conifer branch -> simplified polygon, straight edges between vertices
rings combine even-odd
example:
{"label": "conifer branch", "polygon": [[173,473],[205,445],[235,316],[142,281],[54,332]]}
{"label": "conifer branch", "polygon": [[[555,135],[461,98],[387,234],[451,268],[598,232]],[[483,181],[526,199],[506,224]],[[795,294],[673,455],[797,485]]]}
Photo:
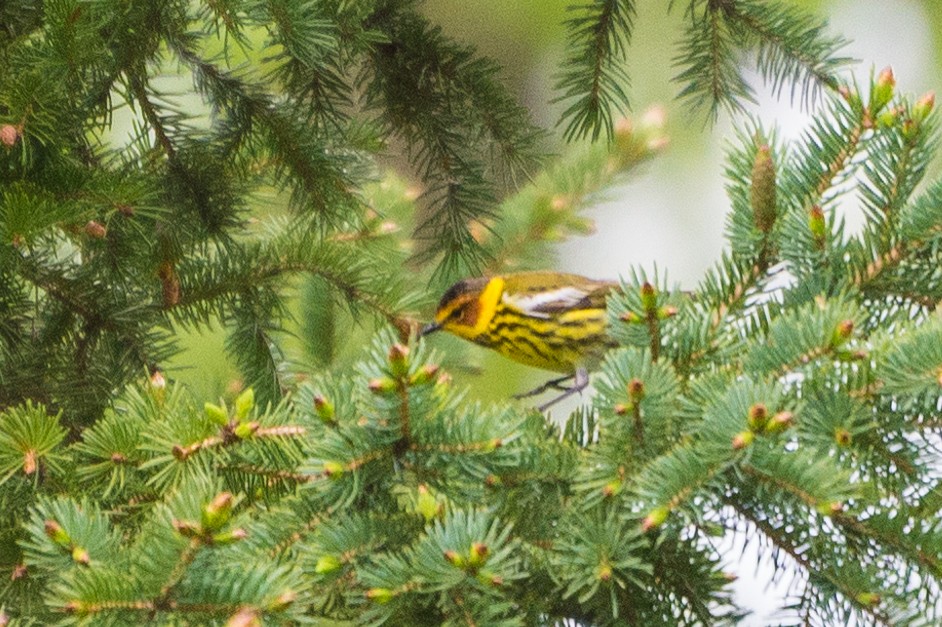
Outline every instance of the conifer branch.
{"label": "conifer branch", "polygon": [[883,533],[859,519],[844,512],[838,512],[832,515],[832,519],[841,524],[846,530],[877,541],[882,545],[893,548],[898,554],[924,567],[931,572],[936,573],[942,572],[942,561],[938,556],[934,556],[924,550],[917,545],[911,545],[903,541],[902,537],[895,534]]}
{"label": "conifer branch", "polygon": [[489,439],[489,440],[478,442],[468,442],[457,444],[435,443],[418,443],[414,442],[410,444],[409,449],[418,452],[433,452],[451,454],[463,454],[477,452],[487,452],[492,451],[501,445],[500,439]]}
{"label": "conifer branch", "polygon": [[741,100],[752,100],[752,93],[736,67],[731,41],[721,14],[721,4],[708,1],[703,7],[701,16],[697,18],[693,2],[689,11],[690,21],[686,30],[681,52],[676,58],[677,65],[686,66],[674,80],[687,83],[680,93],[680,97],[691,99],[694,109],[709,106],[708,113],[710,118],[715,120],[721,105],[735,112],[742,109]]}
{"label": "conifer branch", "polygon": [[[269,557],[276,558],[281,556],[288,552],[291,548],[304,540],[312,533],[326,520],[335,512],[332,508],[328,508],[324,513],[313,516],[303,523],[298,530],[293,532],[286,538],[277,544],[271,547],[267,553]],[[312,475],[312,480],[318,477]]]}
{"label": "conifer branch", "polygon": [[184,461],[195,454],[208,449],[227,446],[232,446],[252,438],[270,438],[301,437],[307,435],[307,430],[302,426],[286,425],[271,427],[261,427],[255,422],[247,422],[239,423],[234,421],[221,428],[221,434],[212,436],[188,445],[174,445],[172,451],[174,458],[180,461]]}
{"label": "conifer branch", "polygon": [[[760,4],[746,0],[738,2],[718,2],[722,7],[726,19],[740,23],[757,36],[760,48],[758,65],[767,79],[772,79],[776,92],[789,81],[792,85],[793,94],[797,85],[811,81],[835,91],[838,86],[835,71],[849,60],[833,56],[846,43],[840,38],[828,39],[821,37],[822,23],[813,25],[809,19],[795,11],[779,5],[764,3]],[[807,85],[802,85],[807,93]]]}
{"label": "conifer branch", "polygon": [[737,282],[727,286],[724,300],[720,302],[711,317],[711,322],[714,329],[718,328],[731,312],[743,307],[747,300],[747,295],[751,289],[755,288],[758,281],[764,274],[760,266],[756,264],[748,267],[745,273],[738,277]]}
{"label": "conifer branch", "polygon": [[[179,299],[170,310],[184,312],[205,303],[217,302],[223,297],[234,295],[243,292],[246,285],[275,285],[283,282],[286,277],[300,273],[310,273],[321,277],[352,303],[362,304],[397,328],[411,324],[377,292],[372,290],[362,281],[353,281],[351,274],[342,272],[331,260],[337,250],[323,244],[317,244],[303,238],[295,242],[273,242],[268,246],[244,251],[245,261],[252,260],[249,266],[221,276],[207,276],[203,269],[187,265],[180,267],[178,274],[182,287]],[[290,254],[283,244],[290,245]],[[319,263],[320,258],[327,263]]]}
{"label": "conifer branch", "polygon": [[842,138],[842,144],[829,162],[825,163],[822,169],[806,206],[808,208],[819,203],[824,194],[831,188],[835,179],[848,165],[853,156],[857,153],[864,130],[864,121],[859,118],[846,136]]}
{"label": "conifer branch", "polygon": [[218,139],[223,159],[237,157],[244,151],[252,151],[254,141],[270,142],[277,183],[293,185],[293,205],[301,212],[312,206],[315,215],[329,223],[352,218],[351,209],[359,204],[351,192],[354,183],[344,172],[347,159],[330,160],[324,155],[328,150],[318,129],[283,107],[261,87],[241,80],[231,73],[221,70],[181,43],[177,43],[173,51],[194,71],[197,88],[212,101],[214,106],[226,112],[229,118],[228,123],[219,129]]}
{"label": "conifer branch", "polygon": [[817,508],[820,504],[817,498],[800,487],[789,482],[781,477],[772,475],[757,468],[750,464],[746,463],[739,466],[741,470],[752,478],[777,488],[795,497],[810,508]]}
{"label": "conifer branch", "polygon": [[176,169],[181,165],[177,161],[176,150],[166,131],[163,121],[153,105],[139,76],[130,74],[127,78],[131,90],[145,119],[149,124],[154,133],[158,143]]}
{"label": "conifer branch", "polygon": [[918,248],[920,244],[918,241],[907,244],[902,242],[876,257],[858,274],[853,277],[853,281],[855,285],[862,288],[878,279],[885,270],[891,269],[897,267],[901,261],[905,260],[906,249],[910,246]]}
{"label": "conifer branch", "polygon": [[630,107],[625,89],[627,85],[627,74],[622,67],[625,61],[627,45],[630,41],[635,8],[632,0],[595,0],[582,6],[571,6],[568,10],[582,13],[568,20],[569,53],[564,63],[565,71],[558,77],[556,89],[563,93],[558,99],[572,102],[562,115],[559,123],[568,120],[564,133],[568,140],[590,138],[597,140],[603,132],[610,141],[614,135],[614,119],[617,114],[625,115]]}
{"label": "conifer branch", "polygon": [[274,482],[284,480],[302,484],[311,482],[318,478],[318,476],[285,470],[267,468],[251,464],[242,463],[240,464],[232,464],[220,466],[220,470],[227,470],[264,477]]}
{"label": "conifer branch", "polygon": [[856,609],[884,624],[890,624],[888,617],[875,606],[869,603],[862,603],[859,599],[862,593],[869,593],[869,590],[856,590],[849,586],[844,578],[826,568],[820,568],[784,534],[765,519],[754,514],[733,497],[725,497],[724,502],[735,510],[739,516],[746,520],[765,535],[777,548],[785,552],[796,565],[800,566],[805,573],[812,574],[825,580],[837,591]]}
{"label": "conifer branch", "polygon": [[921,172],[917,171],[913,177],[911,164],[918,146],[918,133],[913,136],[904,139],[902,151],[897,155],[891,175],[892,179],[880,206],[879,210],[889,221],[898,217],[897,213],[900,205],[904,202],[921,176]]}
{"label": "conifer branch", "polygon": [[178,557],[176,563],[163,584],[156,598],[150,603],[151,607],[150,620],[154,619],[156,612],[173,604],[171,596],[185,575],[187,569],[195,558],[203,544],[199,537],[192,537]]}

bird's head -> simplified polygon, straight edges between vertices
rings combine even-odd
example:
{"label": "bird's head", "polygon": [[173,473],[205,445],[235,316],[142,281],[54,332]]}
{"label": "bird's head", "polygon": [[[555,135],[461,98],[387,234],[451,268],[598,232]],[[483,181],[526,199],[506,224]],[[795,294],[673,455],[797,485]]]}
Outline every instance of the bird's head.
{"label": "bird's head", "polygon": [[474,341],[486,330],[502,294],[504,282],[500,277],[489,278],[481,277],[465,279],[457,282],[444,293],[437,308],[434,321],[423,328],[422,336],[440,330],[445,330],[462,338]]}

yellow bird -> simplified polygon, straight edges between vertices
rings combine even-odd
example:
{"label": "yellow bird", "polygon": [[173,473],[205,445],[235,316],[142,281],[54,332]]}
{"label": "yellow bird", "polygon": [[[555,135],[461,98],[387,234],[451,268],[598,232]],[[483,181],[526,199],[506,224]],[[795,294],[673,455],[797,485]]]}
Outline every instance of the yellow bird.
{"label": "yellow bird", "polygon": [[[532,396],[549,389],[562,390],[561,394],[540,406],[541,411],[586,387],[588,383],[588,371],[596,366],[607,349],[614,345],[607,333],[606,299],[617,283],[590,279],[577,275],[552,272],[523,272],[490,277],[470,278],[459,281],[446,291],[438,306],[434,321],[423,328],[422,336],[442,329],[464,339],[492,349],[520,363],[566,374],[516,398]],[[574,383],[567,387],[562,384],[572,378]]]}

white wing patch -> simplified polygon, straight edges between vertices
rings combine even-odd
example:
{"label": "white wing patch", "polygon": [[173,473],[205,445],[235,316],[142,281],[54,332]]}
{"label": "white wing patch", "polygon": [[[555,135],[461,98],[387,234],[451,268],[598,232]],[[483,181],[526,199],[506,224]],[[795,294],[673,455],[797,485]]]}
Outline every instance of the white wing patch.
{"label": "white wing patch", "polygon": [[505,292],[501,298],[504,303],[531,317],[544,318],[549,318],[550,314],[545,310],[563,308],[575,305],[587,296],[587,292],[572,286],[566,286],[557,289],[529,294],[519,294],[513,295]]}

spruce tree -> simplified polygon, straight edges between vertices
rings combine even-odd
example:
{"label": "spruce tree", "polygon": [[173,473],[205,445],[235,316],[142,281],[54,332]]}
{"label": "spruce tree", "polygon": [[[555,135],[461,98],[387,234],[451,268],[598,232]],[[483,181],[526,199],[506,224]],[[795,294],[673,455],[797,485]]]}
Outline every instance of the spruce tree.
{"label": "spruce tree", "polygon": [[[461,275],[536,267],[546,259],[548,242],[586,230],[582,207],[658,150],[659,130],[630,123],[626,59],[635,15],[631,0],[592,0],[571,14],[567,58],[558,79],[562,133],[572,141],[558,158],[544,158],[549,140],[503,85],[496,64],[446,37],[409,0],[87,2],[11,0],[0,6],[0,532],[0,624],[444,624],[713,625],[741,618],[717,539],[742,537],[796,580],[781,615],[785,624],[937,624],[941,618],[942,530],[938,445],[942,400],[942,182],[922,182],[938,142],[932,98],[898,94],[889,70],[861,83],[839,79],[841,39],[828,35],[822,23],[774,0],[691,0],[666,3],[687,25],[678,53],[678,91],[710,119],[725,109],[735,116],[740,138],[727,158],[729,250],[694,290],[682,291],[653,269],[628,268],[609,305],[610,331],[617,344],[594,377],[597,396],[559,427],[523,402],[478,403],[448,376],[461,359],[435,352],[415,331],[445,285]],[[246,387],[222,399],[199,399],[165,372],[180,332],[220,324]],[[744,77],[750,62],[775,91],[801,94],[815,121],[802,139],[789,143],[740,114],[753,89]],[[848,233],[835,208],[845,198],[859,199],[866,219],[861,233]],[[286,355],[286,330],[302,335],[304,367]],[[131,115],[135,132],[126,140],[108,131],[118,115]],[[396,175],[381,156],[404,153],[410,171]],[[422,180],[418,198],[404,181],[409,174]]]}

